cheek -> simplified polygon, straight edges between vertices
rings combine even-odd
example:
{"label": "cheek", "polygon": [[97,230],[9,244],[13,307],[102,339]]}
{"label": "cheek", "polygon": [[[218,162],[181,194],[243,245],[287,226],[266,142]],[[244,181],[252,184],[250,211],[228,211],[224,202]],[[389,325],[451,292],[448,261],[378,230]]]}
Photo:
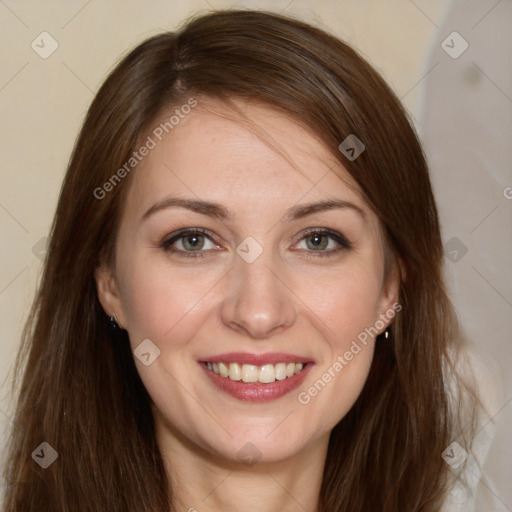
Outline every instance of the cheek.
{"label": "cheek", "polygon": [[376,309],[380,289],[375,280],[368,277],[371,273],[362,274],[353,273],[322,287],[322,291],[311,297],[311,308],[318,320],[316,323],[324,341],[321,360],[308,382],[308,386],[300,390],[297,399],[298,403],[305,407],[304,412],[319,419],[325,429],[332,429],[349,411],[359,396],[367,379],[374,353],[374,333],[371,329],[376,323]]}
{"label": "cheek", "polygon": [[138,338],[160,339],[178,327],[197,306],[200,299],[207,291],[209,283],[203,280],[199,281],[185,272],[171,272],[168,266],[151,262],[132,260],[124,268],[121,292],[123,305],[123,309],[126,314],[131,337]]}
{"label": "cheek", "polygon": [[[315,279],[309,281],[309,299],[307,305],[317,319],[316,324],[325,341],[322,359],[311,378],[312,385],[302,390],[298,397],[298,402],[323,419],[330,428],[346,415],[359,396],[367,379],[373,357],[374,347],[375,325],[381,288],[381,275],[377,266],[359,259],[356,264],[346,267],[335,273],[336,277],[319,276]],[[300,292],[306,295],[306,286]],[[310,287],[314,281],[316,287]]]}
{"label": "cheek", "polygon": [[302,289],[301,296],[308,297],[307,305],[316,315],[321,322],[325,336],[334,348],[341,349],[348,344],[365,329],[373,326],[376,321],[380,295],[380,277],[370,265],[355,265],[351,268],[340,269],[340,271],[315,280],[309,280]]}

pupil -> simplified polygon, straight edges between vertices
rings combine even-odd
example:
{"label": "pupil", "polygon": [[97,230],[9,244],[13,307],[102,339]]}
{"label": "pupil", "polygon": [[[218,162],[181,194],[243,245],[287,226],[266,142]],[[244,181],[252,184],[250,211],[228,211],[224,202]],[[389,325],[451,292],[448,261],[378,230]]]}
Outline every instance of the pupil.
{"label": "pupil", "polygon": [[310,236],[311,245],[315,248],[322,247],[320,248],[325,248],[326,244],[325,243],[326,236],[322,234],[314,234]]}
{"label": "pupil", "polygon": [[196,248],[201,245],[201,240],[202,236],[200,235],[192,235],[185,238],[185,247],[190,246],[187,248],[192,248],[192,249]]}

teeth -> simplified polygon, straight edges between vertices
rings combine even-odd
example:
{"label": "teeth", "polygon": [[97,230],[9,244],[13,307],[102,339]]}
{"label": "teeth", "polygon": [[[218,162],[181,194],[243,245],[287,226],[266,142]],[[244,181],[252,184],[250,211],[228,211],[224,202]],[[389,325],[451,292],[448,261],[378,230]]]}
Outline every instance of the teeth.
{"label": "teeth", "polygon": [[262,366],[258,373],[258,378],[259,382],[266,383],[270,383],[275,381],[276,379],[276,371],[273,365],[272,364],[269,364]]}
{"label": "teeth", "polygon": [[286,371],[287,367],[287,363],[279,363],[275,365],[275,376],[276,380],[283,380],[287,377],[287,373]]}
{"label": "teeth", "polygon": [[288,363],[266,364],[261,367],[249,364],[227,363],[222,362],[216,363],[207,362],[207,368],[217,374],[235,381],[242,381],[246,383],[255,383],[253,382],[268,383],[283,380],[300,372],[304,368],[304,363]]}
{"label": "teeth", "polygon": [[256,366],[245,364],[244,364],[241,371],[242,375],[242,381],[245,382],[257,382],[259,378],[259,368]]}
{"label": "teeth", "polygon": [[221,363],[218,363],[219,374],[223,377],[228,377],[229,375],[229,366],[224,363],[220,362]]}
{"label": "teeth", "polygon": [[229,378],[232,380],[237,381],[241,380],[242,377],[241,372],[241,366],[236,363],[233,363],[229,364]]}

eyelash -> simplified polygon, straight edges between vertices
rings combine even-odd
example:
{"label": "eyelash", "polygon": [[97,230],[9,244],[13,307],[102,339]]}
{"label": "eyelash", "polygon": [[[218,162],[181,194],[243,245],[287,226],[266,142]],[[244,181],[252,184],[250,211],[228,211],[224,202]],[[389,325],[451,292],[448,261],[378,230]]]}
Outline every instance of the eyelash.
{"label": "eyelash", "polygon": [[[175,249],[171,247],[174,242],[191,235],[200,234],[204,235],[215,243],[213,239],[214,237],[213,233],[203,228],[185,228],[172,234],[160,244],[160,248],[167,252],[177,254],[184,257],[191,258],[201,258],[205,256],[203,252],[209,252],[204,250],[192,251],[186,251],[179,249]],[[302,236],[299,242],[315,234],[322,235],[326,235],[338,243],[340,247],[335,249],[316,251],[306,250],[313,257],[325,257],[333,256],[344,250],[350,250],[352,247],[349,241],[340,233],[324,228],[313,228],[305,231]]]}

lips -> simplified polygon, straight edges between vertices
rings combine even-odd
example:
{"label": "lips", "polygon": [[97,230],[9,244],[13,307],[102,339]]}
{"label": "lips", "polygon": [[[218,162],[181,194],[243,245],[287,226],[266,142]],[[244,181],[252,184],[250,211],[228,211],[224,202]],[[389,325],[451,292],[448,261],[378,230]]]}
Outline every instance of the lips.
{"label": "lips", "polygon": [[246,364],[241,365],[238,363],[226,363],[222,362],[216,363],[207,362],[207,369],[225,378],[228,378],[234,381],[242,381],[246,383],[256,382],[265,383],[270,383],[276,380],[283,380],[292,376],[302,371],[304,363],[286,363],[282,362],[275,365],[269,363],[262,366],[258,366]]}
{"label": "lips", "polygon": [[256,354],[244,353],[227,353],[208,357],[198,362],[207,375],[210,381],[223,391],[240,400],[259,402],[273,400],[283,396],[299,386],[313,365],[313,361],[309,358],[293,354],[277,353]]}

